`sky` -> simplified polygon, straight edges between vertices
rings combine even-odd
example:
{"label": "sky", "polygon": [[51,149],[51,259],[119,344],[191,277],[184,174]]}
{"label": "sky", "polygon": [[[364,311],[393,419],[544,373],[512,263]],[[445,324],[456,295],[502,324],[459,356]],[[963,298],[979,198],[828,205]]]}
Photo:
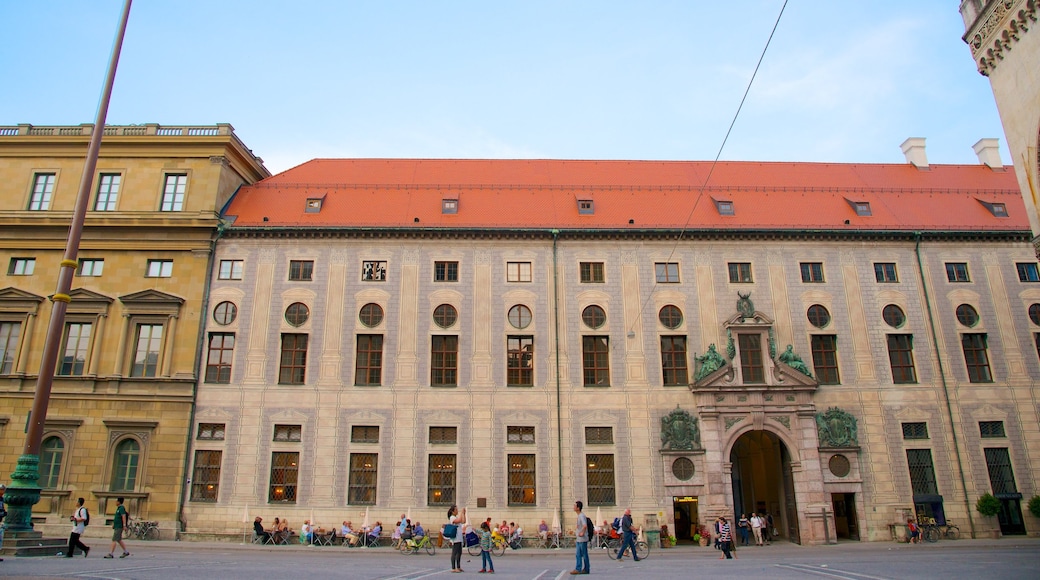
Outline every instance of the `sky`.
{"label": "sky", "polygon": [[[1011,161],[988,79],[978,73],[966,43],[957,0],[789,0],[738,116],[737,109],[783,5],[783,0],[580,1],[228,0],[137,0],[132,7],[107,120],[108,124],[210,125],[227,122],[274,174],[315,158],[357,157],[714,160],[904,163],[900,145],[908,137],[926,137],[928,161],[935,164],[979,163],[971,147],[979,138],[998,137],[1004,163]],[[93,123],[124,0],[0,0],[0,78],[7,79],[0,94],[0,124],[71,125]]]}

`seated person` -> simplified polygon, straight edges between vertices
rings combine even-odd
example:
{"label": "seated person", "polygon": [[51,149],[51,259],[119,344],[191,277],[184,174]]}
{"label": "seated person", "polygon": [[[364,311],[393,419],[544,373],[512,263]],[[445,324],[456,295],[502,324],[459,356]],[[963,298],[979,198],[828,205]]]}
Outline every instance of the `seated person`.
{"label": "seated person", "polygon": [[497,524],[491,531],[492,539],[495,543],[504,541],[505,536],[508,534],[508,529],[503,531]]}
{"label": "seated person", "polygon": [[508,543],[511,548],[516,549],[520,549],[523,536],[523,531],[521,526],[511,523],[512,530],[510,534]]}
{"label": "seated person", "polygon": [[402,540],[403,530],[405,525],[405,521],[404,520],[397,522],[393,530],[391,535],[392,543],[399,545],[401,538]]}
{"label": "seated person", "polygon": [[354,546],[358,544],[359,537],[352,529],[352,525],[350,521],[344,521],[340,531],[345,543],[349,543],[349,545]]}
{"label": "seated person", "polygon": [[382,532],[382,525],[380,521],[377,521],[375,526],[367,532],[365,541],[367,546],[373,546],[378,545],[381,532]]}
{"label": "seated person", "polygon": [[263,529],[262,522],[262,518],[258,516],[254,519],[253,528],[255,536],[260,539],[265,544],[271,542],[271,533]]}
{"label": "seated person", "polygon": [[414,524],[413,533],[413,537],[416,541],[420,539],[427,534],[418,521]]}
{"label": "seated person", "polygon": [[538,527],[538,534],[544,544],[547,540],[549,530],[545,520],[542,519]]}
{"label": "seated person", "polygon": [[279,544],[285,542],[288,537],[288,528],[287,524],[277,517],[274,519],[274,525],[270,531],[274,542]]}
{"label": "seated person", "polygon": [[305,520],[301,529],[300,540],[301,544],[309,544],[313,543],[313,528],[310,519]]}

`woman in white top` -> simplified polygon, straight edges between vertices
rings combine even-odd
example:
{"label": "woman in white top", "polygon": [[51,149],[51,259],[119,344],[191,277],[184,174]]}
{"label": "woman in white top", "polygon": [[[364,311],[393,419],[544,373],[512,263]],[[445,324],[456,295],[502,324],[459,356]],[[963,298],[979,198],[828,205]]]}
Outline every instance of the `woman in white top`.
{"label": "woman in white top", "polygon": [[466,512],[465,508],[462,509],[461,513],[456,505],[452,505],[447,512],[448,519],[447,523],[456,525],[456,534],[452,537],[445,538],[452,542],[452,551],[451,558],[452,572],[457,573],[463,572],[461,565],[462,543],[465,536]]}

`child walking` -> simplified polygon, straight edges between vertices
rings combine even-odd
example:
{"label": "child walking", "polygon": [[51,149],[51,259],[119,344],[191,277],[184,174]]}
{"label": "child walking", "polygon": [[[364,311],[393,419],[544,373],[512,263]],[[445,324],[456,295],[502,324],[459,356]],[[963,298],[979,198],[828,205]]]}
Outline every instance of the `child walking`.
{"label": "child walking", "polygon": [[494,569],[491,554],[491,550],[493,546],[492,534],[487,521],[481,523],[481,536],[480,541],[482,561],[482,568],[478,573],[487,573],[494,574]]}

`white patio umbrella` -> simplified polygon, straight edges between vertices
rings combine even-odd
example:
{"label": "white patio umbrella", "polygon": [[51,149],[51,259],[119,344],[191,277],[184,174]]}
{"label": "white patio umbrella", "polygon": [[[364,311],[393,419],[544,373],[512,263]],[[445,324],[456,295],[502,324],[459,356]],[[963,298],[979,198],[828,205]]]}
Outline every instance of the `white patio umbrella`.
{"label": "white patio umbrella", "polygon": [[369,527],[369,508],[366,507],[366,509],[364,517],[362,524],[362,529]]}
{"label": "white patio umbrella", "polygon": [[553,532],[557,534],[561,533],[561,526],[559,518],[559,512],[554,510],[553,515],[553,519],[551,528]]}
{"label": "white patio umbrella", "polygon": [[602,522],[601,508],[597,507],[595,519],[593,523],[594,527]]}
{"label": "white patio umbrella", "polygon": [[248,503],[244,508],[242,523],[248,523],[252,521],[252,519],[250,516],[249,508]]}

